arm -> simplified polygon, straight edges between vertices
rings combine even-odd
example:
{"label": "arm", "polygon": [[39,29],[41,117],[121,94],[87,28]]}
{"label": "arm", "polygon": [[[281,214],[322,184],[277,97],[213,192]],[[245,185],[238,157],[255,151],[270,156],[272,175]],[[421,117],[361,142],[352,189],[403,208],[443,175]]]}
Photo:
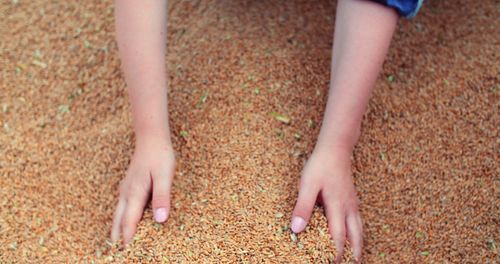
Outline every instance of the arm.
{"label": "arm", "polygon": [[145,0],[141,1],[127,0],[115,0],[115,11],[117,38],[119,51],[131,104],[134,130],[136,138],[134,154],[126,174],[120,185],[120,197],[114,216],[111,237],[114,242],[123,234],[124,243],[128,243],[135,233],[137,225],[141,218],[150,193],[152,191],[152,204],[154,217],[157,222],[164,222],[168,218],[170,207],[170,191],[175,165],[175,160],[171,142],[168,120],[167,95],[167,81],[165,61],[165,55],[167,0]]}
{"label": "arm", "polygon": [[317,147],[323,147],[330,148],[341,147],[351,152],[359,137],[361,121],[376,80],[385,57],[398,19],[397,13],[392,9],[369,1],[351,0],[344,0],[339,2],[336,21],[331,72],[331,86],[322,127],[318,139]]}
{"label": "arm", "polygon": [[131,102],[134,128],[138,141],[152,135],[164,138],[170,144],[170,135],[168,123],[167,100],[167,80],[165,60],[166,38],[166,9],[167,0],[148,0],[144,1],[124,0],[116,0],[115,12],[117,37],[119,52]]}
{"label": "arm", "polygon": [[330,88],[324,118],[316,146],[303,171],[300,184],[299,196],[293,214],[291,226],[293,232],[297,233],[303,231],[308,222],[318,195],[325,208],[330,233],[337,249],[337,261],[341,260],[343,253],[346,235],[351,242],[355,258],[360,258],[362,245],[362,226],[361,217],[358,211],[358,201],[352,178],[350,158],[354,147],[359,137],[361,121],[367,105],[370,95],[387,52],[398,17],[397,13],[392,9],[373,2],[360,0],[339,0],[337,10],[333,50]]}

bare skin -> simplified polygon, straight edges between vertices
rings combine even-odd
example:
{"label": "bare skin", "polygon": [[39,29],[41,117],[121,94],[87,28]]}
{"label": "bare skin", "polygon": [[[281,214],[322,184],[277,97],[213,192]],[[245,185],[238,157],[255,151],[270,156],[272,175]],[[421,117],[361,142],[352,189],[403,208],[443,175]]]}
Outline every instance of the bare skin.
{"label": "bare skin", "polygon": [[116,26],[118,46],[129,94],[132,109],[133,123],[136,139],[135,150],[125,177],[120,184],[120,196],[114,217],[111,238],[115,242],[122,234],[125,245],[131,240],[136,231],[136,227],[142,216],[144,208],[152,191],[152,204],[154,217],[157,222],[166,222],[170,211],[170,190],[173,178],[175,166],[175,158],[170,137],[167,102],[167,78],[165,61],[166,19],[167,0],[159,0],[136,1],[132,0],[115,0],[115,7]]}
{"label": "bare skin", "polygon": [[292,217],[291,226],[292,232],[299,233],[304,230],[309,220],[317,198],[320,198],[325,208],[330,233],[335,243],[338,252],[337,261],[341,261],[346,237],[350,240],[354,255],[358,260],[361,256],[363,235],[361,217],[358,210],[358,200],[352,179],[351,164],[351,157],[353,149],[359,137],[361,121],[374,85],[387,52],[398,18],[396,11],[376,3],[360,0],[339,0],[337,8],[332,63],[330,89],[323,122],[316,146],[303,171],[300,183],[298,199]]}
{"label": "bare skin", "polygon": [[[350,240],[356,258],[360,259],[362,244],[362,223],[358,208],[358,200],[352,178],[350,157],[359,136],[361,121],[377,77],[386,54],[399,16],[394,10],[372,2],[360,0],[338,0],[329,97],[321,130],[316,146],[302,173],[298,200],[293,213],[291,227],[293,232],[299,233],[304,230],[309,220],[317,198],[321,198],[325,207],[331,235],[339,252],[337,260],[342,257],[346,237]],[[170,137],[166,91],[167,85],[165,64],[166,0],[149,0],[145,1],[123,0],[115,0],[115,8],[117,39],[131,103],[136,142],[135,151],[125,178],[120,185],[120,197],[113,221],[112,240],[116,241],[122,235],[125,244],[131,241],[151,192],[154,217],[157,222],[167,221],[170,209],[170,192],[175,166],[175,160]]]}

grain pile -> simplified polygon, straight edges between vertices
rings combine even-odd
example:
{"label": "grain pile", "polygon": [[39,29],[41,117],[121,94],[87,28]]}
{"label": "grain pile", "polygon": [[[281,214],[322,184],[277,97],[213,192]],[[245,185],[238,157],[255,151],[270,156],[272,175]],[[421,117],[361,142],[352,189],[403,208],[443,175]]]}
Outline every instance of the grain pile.
{"label": "grain pile", "polygon": [[[175,148],[178,152],[178,167],[173,189],[173,210],[167,225],[157,225],[152,220],[151,210],[147,209],[132,246],[124,250],[107,242],[119,184],[133,150],[133,136],[124,82],[120,71],[114,35],[112,1],[6,1],[0,4],[0,262],[114,262],[133,261],[255,263],[260,262],[325,263],[335,255],[321,209],[316,209],[306,233],[291,237],[288,225],[296,194],[296,184],[304,161],[312,149],[320,124],[328,87],[335,1],[171,1],[169,5],[168,64],[170,79],[170,115]],[[360,198],[366,238],[363,256],[367,263],[498,263],[498,200],[500,103],[498,58],[500,29],[498,2],[492,1],[436,1],[428,1],[415,21],[401,21],[363,123],[363,132],[354,154],[354,176]],[[276,121],[271,112],[289,116],[290,125]]]}

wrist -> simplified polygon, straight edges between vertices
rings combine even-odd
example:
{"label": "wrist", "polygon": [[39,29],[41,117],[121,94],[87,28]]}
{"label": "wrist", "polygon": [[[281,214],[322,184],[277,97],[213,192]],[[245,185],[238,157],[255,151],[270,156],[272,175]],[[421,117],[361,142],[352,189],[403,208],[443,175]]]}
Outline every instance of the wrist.
{"label": "wrist", "polygon": [[313,151],[313,154],[316,155],[328,156],[330,159],[338,161],[346,162],[350,162],[353,150],[354,145],[349,142],[343,141],[329,141],[323,140],[319,138]]}
{"label": "wrist", "polygon": [[170,137],[170,133],[167,131],[156,131],[140,130],[136,130],[135,133],[135,138],[136,146],[142,145],[155,146],[160,146],[165,147],[169,149],[172,149],[172,145]]}
{"label": "wrist", "polygon": [[331,159],[336,161],[349,162],[350,162],[352,154],[352,149],[347,147],[340,146],[336,146],[317,144],[314,149],[313,151],[313,155],[316,155],[327,156]]}
{"label": "wrist", "polygon": [[345,155],[351,155],[355,145],[360,135],[360,129],[355,127],[347,128],[342,128],[342,129],[338,127],[334,129],[330,127],[324,126],[321,130],[319,135],[315,149],[322,150],[333,151],[341,153]]}
{"label": "wrist", "polygon": [[332,136],[328,137],[324,137],[320,135],[315,146],[315,149],[322,150],[334,150],[338,152],[345,153],[352,153],[353,150],[356,143],[356,140],[351,137],[336,137]]}

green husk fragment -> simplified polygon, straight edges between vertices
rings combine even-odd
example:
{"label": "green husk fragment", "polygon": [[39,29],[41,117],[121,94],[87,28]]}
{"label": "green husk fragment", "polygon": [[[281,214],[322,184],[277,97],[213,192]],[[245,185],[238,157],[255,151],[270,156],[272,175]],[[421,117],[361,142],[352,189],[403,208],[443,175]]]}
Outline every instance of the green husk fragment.
{"label": "green husk fragment", "polygon": [[38,60],[33,60],[32,63],[37,66],[42,68],[46,68],[48,65],[45,63]]}
{"label": "green husk fragment", "polygon": [[202,105],[203,104],[207,101],[208,95],[208,91],[205,91],[200,97],[200,98],[196,105],[197,108],[200,108]]}
{"label": "green husk fragment", "polygon": [[59,112],[62,113],[68,113],[70,110],[68,105],[60,105],[58,108]]}
{"label": "green husk fragment", "polygon": [[44,245],[44,237],[40,237],[39,241],[39,245],[42,246]]}
{"label": "green husk fragment", "polygon": [[284,139],[285,135],[283,131],[279,130],[281,131],[278,131],[276,135],[277,135],[278,138],[283,139]]}
{"label": "green husk fragment", "polygon": [[285,124],[289,124],[290,122],[290,118],[288,116],[282,115],[276,112],[272,112],[271,115],[277,120]]}
{"label": "green husk fragment", "polygon": [[315,128],[316,126],[316,122],[310,119],[306,122],[308,123],[308,127],[311,128]]}
{"label": "green husk fragment", "polygon": [[497,246],[496,248],[496,243],[494,239],[489,239],[487,240],[488,248],[491,250],[496,250]]}
{"label": "green husk fragment", "polygon": [[91,43],[87,40],[84,40],[84,47],[87,48],[91,48],[92,47]]}
{"label": "green husk fragment", "polygon": [[12,242],[14,243],[9,244],[9,248],[13,250],[16,250],[18,245],[17,242]]}
{"label": "green husk fragment", "polygon": [[321,236],[325,236],[326,234],[325,230],[322,228],[318,228],[318,230]]}

